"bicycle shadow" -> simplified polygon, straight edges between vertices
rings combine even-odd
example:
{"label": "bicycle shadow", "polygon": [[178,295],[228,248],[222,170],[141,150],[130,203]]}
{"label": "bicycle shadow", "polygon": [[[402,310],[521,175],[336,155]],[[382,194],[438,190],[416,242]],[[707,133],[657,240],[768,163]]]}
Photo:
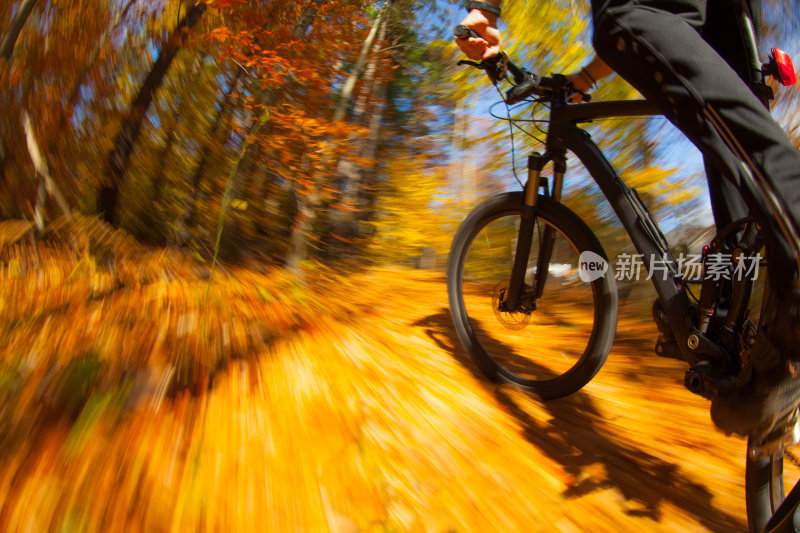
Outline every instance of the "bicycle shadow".
{"label": "bicycle shadow", "polygon": [[[522,426],[522,433],[526,440],[562,466],[576,482],[565,490],[563,495],[570,499],[583,496],[598,490],[613,488],[620,492],[626,501],[638,503],[643,508],[625,510],[627,515],[648,517],[659,522],[662,516],[661,502],[669,502],[682,509],[712,531],[747,530],[747,525],[738,518],[713,506],[713,494],[703,485],[693,480],[675,464],[656,457],[633,446],[615,441],[610,430],[603,427],[601,415],[588,394],[580,391],[566,398],[539,404],[553,417],[548,421],[535,420],[508,393],[508,386],[498,386],[486,378],[461,346],[458,340],[448,311],[444,308],[441,313],[429,316],[412,325],[422,327],[433,341],[469,371]],[[504,350],[512,358],[523,359],[513,353],[513,349],[481,331],[473,320],[472,325],[486,341],[488,350]],[[586,473],[587,467],[600,463],[607,473],[601,481]],[[525,358],[525,362],[529,367],[531,362]]]}

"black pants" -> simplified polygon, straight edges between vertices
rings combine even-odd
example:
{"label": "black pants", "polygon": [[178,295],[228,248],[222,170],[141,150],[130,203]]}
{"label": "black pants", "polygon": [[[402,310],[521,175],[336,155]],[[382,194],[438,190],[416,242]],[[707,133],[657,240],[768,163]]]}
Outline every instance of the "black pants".
{"label": "black pants", "polygon": [[741,216],[745,209],[740,200],[768,231],[769,272],[774,286],[784,292],[792,286],[797,294],[797,263],[800,228],[800,152],[794,149],[786,135],[745,81],[755,77],[747,55],[748,42],[743,40],[736,10],[742,0],[592,0],[595,51],[602,59],[649,100],[657,104],[664,113],[702,152],[709,174],[709,192],[718,226]]}

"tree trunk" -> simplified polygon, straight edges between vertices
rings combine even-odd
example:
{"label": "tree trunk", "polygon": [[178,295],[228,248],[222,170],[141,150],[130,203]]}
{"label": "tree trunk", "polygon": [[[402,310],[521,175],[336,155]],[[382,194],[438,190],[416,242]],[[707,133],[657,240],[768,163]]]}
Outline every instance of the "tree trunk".
{"label": "tree trunk", "polygon": [[200,195],[200,184],[211,154],[211,143],[215,143],[223,124],[225,116],[231,106],[233,99],[231,95],[235,92],[244,70],[239,67],[226,89],[224,99],[216,116],[209,135],[203,145],[200,159],[190,181],[191,194],[183,203],[181,214],[175,223],[176,231],[176,243],[181,246],[186,244],[191,238],[190,228],[192,224],[196,205]]}
{"label": "tree trunk", "polygon": [[465,105],[462,99],[457,99],[453,115],[453,127],[451,141],[449,173],[450,181],[454,187],[460,189],[462,177],[461,173],[461,169],[463,153],[463,141],[464,121],[466,120]]}
{"label": "tree trunk", "polygon": [[[374,161],[377,156],[377,149],[380,138],[380,130],[384,107],[384,100],[387,90],[387,86],[377,82],[373,88],[372,100],[375,104],[371,113],[368,128],[368,133],[364,141],[359,154],[361,158]],[[360,183],[357,193],[357,220],[362,221],[370,221],[373,217],[377,194],[377,174],[375,166],[366,173],[362,168]]]}
{"label": "tree trunk", "polygon": [[45,160],[40,151],[35,135],[29,114],[25,110],[23,121],[27,145],[30,156],[37,173],[40,177],[40,182],[37,189],[37,197],[34,212],[35,225],[40,233],[44,231],[44,211],[47,195],[50,194],[56,201],[63,214],[68,216],[69,212],[68,205],[51,177]]}
{"label": "tree trunk", "polygon": [[[36,0],[24,0],[12,20],[8,30],[0,42],[0,57],[5,59],[6,66],[10,63],[15,45],[19,35],[35,5]],[[4,139],[0,138],[0,176],[4,176],[4,169],[6,161],[6,147]]]}
{"label": "tree trunk", "polygon": [[[69,95],[66,106],[59,120],[58,125],[47,146],[47,152],[43,155],[48,158],[55,152],[58,139],[62,138],[67,120],[71,111],[77,100],[80,93],[80,89],[88,73],[96,62],[100,52],[114,30],[118,27],[125,15],[136,0],[129,0],[123,9],[116,17],[113,24],[104,32],[96,44],[81,72],[75,78],[72,89]],[[40,184],[37,206],[43,202],[42,197],[42,184]],[[55,168],[55,176],[62,176],[67,173],[59,172],[58,164]],[[0,156],[0,164],[2,161],[2,156]]]}
{"label": "tree trunk", "polygon": [[473,152],[467,149],[471,138],[471,126],[469,110],[462,101],[458,99],[453,113],[454,117],[451,144],[449,170],[449,180],[458,195],[459,200],[467,205],[473,205],[477,196],[478,185],[475,162]]}
{"label": "tree trunk", "polygon": [[[286,262],[287,270],[295,276],[298,280],[303,281],[303,272],[301,268],[302,262],[308,257],[308,246],[307,237],[312,233],[314,218],[314,210],[316,206],[315,191],[308,192],[299,190],[299,183],[295,181],[294,186],[295,190],[296,212],[290,233],[289,252]],[[307,154],[302,157],[301,173],[307,173],[309,169],[308,158]]]}
{"label": "tree trunk", "polygon": [[[307,255],[308,243],[320,205],[320,197],[319,192],[321,188],[320,178],[316,176],[311,179],[311,191],[308,197],[299,199],[298,204],[298,215],[292,227],[290,240],[291,246],[287,263],[291,271],[299,275],[299,264]],[[333,121],[339,121],[344,119],[357,82],[363,72],[367,62],[369,53],[376,39],[386,11],[386,5],[384,5],[376,17],[369,32],[362,45],[359,56],[340,93],[340,97],[333,114]],[[322,168],[335,164],[330,153],[323,157]],[[303,196],[302,191],[297,196]]]}
{"label": "tree trunk", "polygon": [[113,148],[107,161],[108,183],[100,188],[97,201],[98,209],[102,218],[116,227],[118,223],[116,214],[119,188],[122,184],[126,167],[141,129],[143,121],[152,103],[155,93],[162,83],[170,65],[183,44],[187,29],[194,27],[206,9],[206,3],[198,3],[188,10],[184,17],[163,45],[156,61],[131,105],[131,109],[123,124],[120,132],[115,139]]}
{"label": "tree trunk", "polygon": [[[360,95],[353,109],[352,123],[361,123],[374,90],[379,51],[385,34],[386,24],[382,23],[378,31],[378,35],[372,51],[372,55],[365,69],[363,87]],[[345,157],[339,159],[337,166],[337,176],[341,181],[337,187],[346,199],[352,200],[354,188],[358,186],[359,176],[359,168],[349,159]],[[364,139],[357,140],[355,135],[351,135],[348,142],[355,142],[358,147],[357,152],[360,153],[364,144]]]}
{"label": "tree trunk", "polygon": [[292,31],[292,36],[296,38],[300,38],[306,33],[316,17],[319,7],[327,0],[311,0],[298,21]]}
{"label": "tree trunk", "polygon": [[36,3],[36,0],[24,0],[13,18],[10,26],[0,43],[0,56],[8,62],[10,62],[16,42],[21,31],[32,10]]}
{"label": "tree trunk", "polygon": [[362,45],[359,56],[353,68],[340,93],[340,98],[334,111],[333,120],[338,121],[344,118],[356,84],[362,73],[365,67],[369,53],[372,48],[378,34],[378,31],[382,24],[386,9],[385,4],[374,21],[369,33]]}
{"label": "tree trunk", "polygon": [[[358,222],[363,211],[361,204],[362,191],[364,183],[364,169],[353,162],[350,158],[341,157],[337,166],[338,189],[341,193],[345,205],[349,206],[352,210],[341,212],[339,227],[333,227],[332,231],[336,232],[348,239],[358,236]],[[374,105],[381,92],[381,86],[382,80],[376,76],[377,72],[380,52],[386,33],[387,22],[385,20],[380,26],[372,51],[371,56],[364,73],[363,89],[353,108],[352,123],[362,123],[370,104]],[[369,134],[365,137],[350,136],[349,142],[355,144],[357,156],[364,157],[368,151],[367,147],[368,143],[377,143],[377,137],[380,120],[380,107],[370,116],[368,122]]]}
{"label": "tree trunk", "polygon": [[[370,104],[375,104],[377,97],[380,93],[382,80],[376,77],[381,46],[386,35],[386,21],[380,27],[372,52],[372,56],[364,73],[364,87],[358,100],[353,108],[353,122],[361,124]],[[344,180],[342,191],[345,199],[349,202],[355,204],[361,182],[362,169],[348,158],[341,158],[339,162],[339,170]],[[363,156],[367,143],[370,139],[369,136],[351,139],[356,145],[356,152],[357,156]],[[373,122],[373,116],[370,116],[369,124],[370,134],[376,134],[376,131],[372,131],[376,126]]]}

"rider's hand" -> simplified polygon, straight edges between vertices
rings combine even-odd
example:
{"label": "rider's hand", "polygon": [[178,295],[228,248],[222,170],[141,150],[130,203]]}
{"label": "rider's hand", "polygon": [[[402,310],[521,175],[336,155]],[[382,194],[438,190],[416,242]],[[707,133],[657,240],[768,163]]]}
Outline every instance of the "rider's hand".
{"label": "rider's hand", "polygon": [[579,70],[578,72],[572,74],[566,75],[566,77],[572,85],[573,89],[582,93],[587,93],[591,88],[591,86]]}
{"label": "rider's hand", "polygon": [[596,87],[597,81],[605,78],[615,72],[605,63],[599,57],[595,56],[588,64],[576,72],[566,76],[571,83],[573,88],[578,94],[571,94],[568,100],[572,103],[578,103],[584,94],[585,94],[594,87]]}
{"label": "rider's hand", "polygon": [[479,61],[492,57],[500,53],[500,33],[497,28],[497,17],[491,13],[485,12],[478,9],[473,9],[461,23],[463,25],[477,33],[480,37],[457,38],[456,41],[463,53],[472,60]]}
{"label": "rider's hand", "polygon": [[584,94],[588,93],[591,88],[592,88],[583,75],[579,71],[565,76],[570,81],[573,90],[568,96],[568,101],[573,104],[581,102]]}

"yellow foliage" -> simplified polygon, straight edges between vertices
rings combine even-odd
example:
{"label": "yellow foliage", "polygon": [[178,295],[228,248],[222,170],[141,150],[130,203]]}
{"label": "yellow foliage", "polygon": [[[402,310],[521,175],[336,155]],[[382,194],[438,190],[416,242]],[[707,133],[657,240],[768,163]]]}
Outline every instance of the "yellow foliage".
{"label": "yellow foliage", "polygon": [[446,231],[447,216],[438,197],[443,191],[444,179],[440,172],[427,168],[423,159],[409,155],[392,160],[387,166],[389,171],[386,181],[381,185],[378,201],[378,212],[376,218],[372,223],[376,229],[376,236],[370,247],[377,256],[390,261],[412,261],[419,258],[427,248],[439,253],[446,253],[452,235]]}

